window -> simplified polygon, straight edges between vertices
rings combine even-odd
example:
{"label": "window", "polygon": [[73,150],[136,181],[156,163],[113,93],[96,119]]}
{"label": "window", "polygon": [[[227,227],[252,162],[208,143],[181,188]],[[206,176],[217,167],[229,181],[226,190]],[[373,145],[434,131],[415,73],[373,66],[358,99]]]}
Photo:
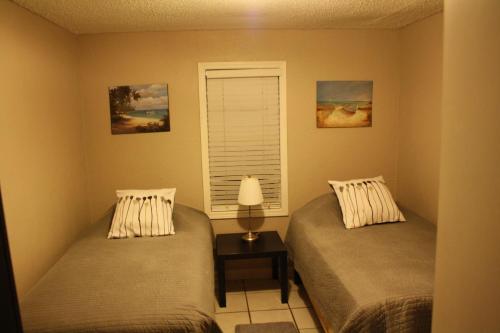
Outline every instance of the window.
{"label": "window", "polygon": [[244,175],[251,175],[259,179],[265,201],[261,206],[252,208],[252,216],[288,216],[286,129],[286,117],[285,62],[269,62],[233,63],[199,63],[200,97],[200,113],[201,123],[204,199],[205,212],[213,219],[224,218],[234,218],[238,216],[248,216],[248,208],[239,206],[237,202],[240,181]]}

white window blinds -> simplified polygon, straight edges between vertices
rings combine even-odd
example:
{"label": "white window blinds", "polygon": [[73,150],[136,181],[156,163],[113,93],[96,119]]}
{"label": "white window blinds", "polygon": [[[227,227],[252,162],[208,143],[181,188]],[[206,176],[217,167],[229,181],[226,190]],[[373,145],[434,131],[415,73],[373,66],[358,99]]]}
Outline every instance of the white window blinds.
{"label": "white window blinds", "polygon": [[[245,70],[214,70],[206,71],[206,105],[208,174],[209,192],[209,209],[208,214],[217,219],[217,212],[234,212],[247,213],[247,207],[240,207],[237,202],[240,182],[243,176],[250,175],[259,178],[264,198],[263,215],[284,215],[271,213],[280,211],[283,207],[282,168],[282,142],[281,129],[282,121],[280,105],[280,76],[276,70],[249,69]],[[225,217],[236,217],[225,214]]]}

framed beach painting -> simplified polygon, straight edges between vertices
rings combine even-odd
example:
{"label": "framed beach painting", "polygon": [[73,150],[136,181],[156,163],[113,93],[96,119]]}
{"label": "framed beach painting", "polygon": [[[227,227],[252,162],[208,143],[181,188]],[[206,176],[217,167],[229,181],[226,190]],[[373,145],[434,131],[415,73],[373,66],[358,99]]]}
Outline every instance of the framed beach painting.
{"label": "framed beach painting", "polygon": [[316,119],[318,128],[359,127],[372,127],[372,101],[373,81],[317,81],[317,96]]}
{"label": "framed beach painting", "polygon": [[137,85],[113,86],[109,87],[109,99],[111,126],[111,130],[112,134],[128,134],[139,133],[166,132],[170,132],[170,125],[168,101],[168,90],[166,84],[143,84]]}

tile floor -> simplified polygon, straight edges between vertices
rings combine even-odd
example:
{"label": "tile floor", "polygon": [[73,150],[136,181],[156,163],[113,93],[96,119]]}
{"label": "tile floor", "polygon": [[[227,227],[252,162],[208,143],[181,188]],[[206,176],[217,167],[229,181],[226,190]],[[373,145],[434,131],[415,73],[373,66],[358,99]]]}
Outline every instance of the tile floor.
{"label": "tile floor", "polygon": [[289,321],[294,323],[301,333],[310,333],[323,332],[317,319],[313,311],[307,295],[302,286],[297,286],[291,279],[289,282],[289,302],[282,305],[281,300],[279,284],[278,280],[233,280],[231,281],[226,281],[226,308],[219,308],[217,300],[215,300],[216,312],[216,320],[224,333],[234,333],[236,324],[273,322],[280,321]]}

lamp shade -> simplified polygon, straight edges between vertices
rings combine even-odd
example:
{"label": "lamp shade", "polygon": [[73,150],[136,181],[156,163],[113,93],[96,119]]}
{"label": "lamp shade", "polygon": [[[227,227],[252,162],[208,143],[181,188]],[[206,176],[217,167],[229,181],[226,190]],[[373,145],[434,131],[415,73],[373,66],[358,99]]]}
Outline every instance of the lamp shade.
{"label": "lamp shade", "polygon": [[261,204],[263,201],[263,197],[259,181],[256,177],[246,176],[241,180],[239,191],[238,200],[239,205],[246,205],[248,206]]}

